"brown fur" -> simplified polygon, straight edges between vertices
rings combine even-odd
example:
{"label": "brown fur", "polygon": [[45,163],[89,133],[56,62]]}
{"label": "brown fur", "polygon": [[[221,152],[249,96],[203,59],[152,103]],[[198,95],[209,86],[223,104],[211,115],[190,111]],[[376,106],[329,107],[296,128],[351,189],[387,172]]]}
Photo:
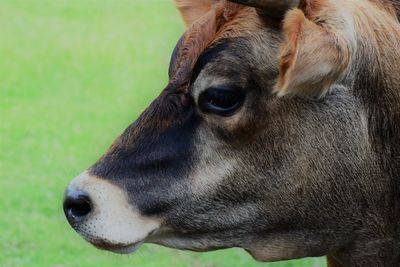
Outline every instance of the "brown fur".
{"label": "brown fur", "polygon": [[342,265],[337,262],[333,257],[327,257],[327,267],[342,267]]}
{"label": "brown fur", "polygon": [[[130,206],[146,219],[156,217],[159,223],[154,231],[122,241],[124,245],[144,241],[176,248],[203,251],[233,247],[243,248],[258,260],[269,261],[328,255],[329,267],[354,267],[398,266],[400,261],[400,79],[400,25],[395,13],[397,1],[381,0],[303,0],[299,7],[287,12],[283,21],[251,7],[220,1],[176,0],[189,29],[176,47],[170,69],[170,83],[151,105],[114,143],[104,156],[87,171],[89,175],[103,179],[127,193],[126,207]],[[226,97],[227,92],[235,98],[232,114],[218,108],[219,98],[208,94],[222,94]],[[109,236],[105,225],[117,230],[122,218],[112,218],[106,222],[96,221],[99,237]],[[94,229],[77,227],[84,220],[80,214],[74,225],[83,236]],[[118,247],[119,243],[105,240],[108,249]],[[289,94],[293,97],[277,97],[274,90],[281,95]],[[100,210],[93,202],[94,214]],[[110,219],[107,208],[102,215]],[[144,229],[134,229],[137,234]]]}
{"label": "brown fur", "polygon": [[[286,41],[282,46],[280,60],[280,75],[276,87],[278,94],[322,95],[326,93],[333,84],[342,79],[346,80],[352,73],[356,73],[359,66],[365,64],[365,56],[370,57],[367,64],[370,72],[379,75],[383,86],[374,90],[381,90],[382,98],[387,100],[386,105],[393,106],[387,110],[382,110],[383,106],[374,109],[379,115],[372,115],[370,122],[371,135],[376,136],[376,132],[387,128],[382,123],[382,115],[395,128],[390,131],[400,133],[397,126],[400,122],[399,116],[400,106],[400,94],[398,89],[400,85],[398,71],[400,67],[398,60],[400,56],[400,30],[397,17],[399,5],[397,1],[381,0],[362,1],[310,0],[305,0],[298,9],[288,12],[283,25]],[[244,29],[233,26],[231,30],[221,30],[223,36],[228,38],[240,35]],[[362,102],[366,103],[370,100],[364,98],[371,94],[364,88],[357,89],[356,85],[356,94],[361,95]],[[400,142],[398,136],[391,139],[374,139],[373,142],[392,144]],[[327,259],[329,266],[341,266],[339,262],[331,257]],[[251,20],[250,10],[246,10],[244,19]],[[328,67],[321,75],[317,74],[321,67]],[[394,148],[387,153],[399,153],[398,149]],[[240,19],[236,18],[230,24],[235,25]],[[398,162],[389,161],[387,164],[399,165]],[[310,88],[318,88],[320,91],[309,91]],[[255,23],[246,23],[253,27]],[[359,93],[357,90],[365,90]],[[393,170],[399,170],[398,166]],[[242,26],[247,24],[241,22]]]}
{"label": "brown fur", "polygon": [[[190,27],[182,38],[182,43],[177,54],[178,61],[173,72],[170,83],[175,83],[177,82],[183,84],[187,83],[194,65],[201,54],[215,39],[221,29],[225,24],[233,19],[240,9],[244,7],[224,1],[219,2],[215,1],[204,1],[196,2],[196,4],[190,5],[190,1],[177,0],[176,3],[182,14],[185,20],[189,21]],[[184,6],[188,8],[183,8]]]}
{"label": "brown fur", "polygon": [[197,20],[208,12],[209,12],[213,4],[214,4],[218,1],[214,0],[199,0],[195,1],[187,0],[175,0],[176,5],[179,10],[186,25],[189,26]]}

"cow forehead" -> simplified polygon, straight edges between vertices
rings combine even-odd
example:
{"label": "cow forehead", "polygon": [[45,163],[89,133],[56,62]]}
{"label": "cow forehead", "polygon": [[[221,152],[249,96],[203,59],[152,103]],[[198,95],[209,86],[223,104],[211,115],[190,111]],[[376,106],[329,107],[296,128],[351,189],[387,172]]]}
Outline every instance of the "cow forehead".
{"label": "cow forehead", "polygon": [[280,22],[261,17],[257,12],[256,8],[248,7],[244,7],[237,11],[237,12],[233,18],[222,25],[219,30],[216,34],[214,39],[212,43],[219,41],[221,39],[237,38],[240,37],[248,36],[255,32],[259,29],[270,26],[271,27],[276,27]]}

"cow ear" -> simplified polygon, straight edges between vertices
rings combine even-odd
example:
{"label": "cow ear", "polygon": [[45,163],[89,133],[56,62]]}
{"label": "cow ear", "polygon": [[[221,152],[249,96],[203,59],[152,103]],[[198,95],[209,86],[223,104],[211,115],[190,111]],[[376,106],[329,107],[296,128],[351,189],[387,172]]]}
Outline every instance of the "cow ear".
{"label": "cow ear", "polygon": [[216,0],[175,0],[176,7],[177,7],[181,14],[186,26],[189,26],[195,21],[201,17],[209,11],[212,7]]}
{"label": "cow ear", "polygon": [[[320,7],[319,12],[315,14],[299,9],[295,9],[288,12],[285,18],[283,27],[286,38],[285,42],[281,50],[280,59],[280,72],[278,81],[275,89],[279,96],[288,95],[303,95],[315,97],[320,97],[327,93],[333,84],[339,80],[344,74],[350,62],[351,53],[354,41],[353,31],[351,23],[347,23],[345,14],[334,14],[342,12],[335,7]],[[321,16],[324,19],[322,24],[317,21],[322,21]]]}

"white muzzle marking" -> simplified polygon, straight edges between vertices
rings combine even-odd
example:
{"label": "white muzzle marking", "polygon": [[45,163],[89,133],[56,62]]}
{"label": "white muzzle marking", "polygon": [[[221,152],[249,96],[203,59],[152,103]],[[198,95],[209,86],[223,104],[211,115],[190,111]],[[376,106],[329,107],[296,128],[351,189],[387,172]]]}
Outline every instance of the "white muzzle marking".
{"label": "white muzzle marking", "polygon": [[[151,233],[159,229],[161,222],[156,219],[143,216],[128,201],[127,193],[118,187],[102,179],[88,175],[86,172],[72,180],[70,185],[70,189],[86,193],[92,201],[92,213],[80,224],[76,228],[77,232],[88,241],[96,245],[102,244],[107,249],[117,252],[123,253],[130,252],[146,239]],[[116,246],[115,250],[112,246]]]}

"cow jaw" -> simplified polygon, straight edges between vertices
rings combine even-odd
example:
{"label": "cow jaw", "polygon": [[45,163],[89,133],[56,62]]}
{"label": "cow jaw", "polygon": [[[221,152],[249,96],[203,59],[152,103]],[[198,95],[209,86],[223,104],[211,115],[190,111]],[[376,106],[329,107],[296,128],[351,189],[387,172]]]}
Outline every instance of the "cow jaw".
{"label": "cow jaw", "polygon": [[89,175],[88,173],[83,173],[72,181],[68,189],[83,192],[88,195],[92,203],[92,211],[83,222],[73,226],[78,233],[86,240],[101,249],[109,250],[116,253],[125,254],[136,251],[149,235],[158,230],[160,226],[160,220],[153,218],[149,218],[142,215],[129,202],[126,192],[114,185],[97,177]]}

